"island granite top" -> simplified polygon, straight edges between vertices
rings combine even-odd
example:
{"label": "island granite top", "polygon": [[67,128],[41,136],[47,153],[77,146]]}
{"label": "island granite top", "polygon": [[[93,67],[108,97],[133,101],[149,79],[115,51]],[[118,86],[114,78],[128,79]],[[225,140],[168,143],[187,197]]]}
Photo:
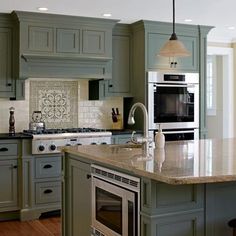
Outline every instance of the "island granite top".
{"label": "island granite top", "polygon": [[114,168],[122,169],[127,171],[132,175],[143,177],[170,184],[186,184],[209,183],[236,181],[236,138],[232,138],[230,139],[210,139],[190,141],[186,141],[166,142],[165,149],[150,149],[150,154],[153,156],[147,160],[142,159],[141,155],[142,151],[141,148],[118,145],[103,145],[97,146],[89,145],[69,147],[65,147],[63,151],[79,156],[101,165],[103,164],[108,165]]}

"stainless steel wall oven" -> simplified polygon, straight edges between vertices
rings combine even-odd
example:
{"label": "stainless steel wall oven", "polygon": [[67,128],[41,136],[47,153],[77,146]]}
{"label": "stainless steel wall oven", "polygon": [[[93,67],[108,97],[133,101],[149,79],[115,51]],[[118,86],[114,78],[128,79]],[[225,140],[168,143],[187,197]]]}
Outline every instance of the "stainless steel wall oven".
{"label": "stainless steel wall oven", "polygon": [[154,130],[158,129],[159,124],[161,124],[162,129],[178,129],[199,128],[199,73],[190,73],[156,72],[148,72],[148,102],[149,124],[149,130]]}
{"label": "stainless steel wall oven", "polygon": [[139,195],[140,189],[140,179],[138,178],[121,173],[102,167],[96,165],[92,165],[92,231],[92,235],[107,236],[140,236],[139,227],[139,205],[140,199]]}

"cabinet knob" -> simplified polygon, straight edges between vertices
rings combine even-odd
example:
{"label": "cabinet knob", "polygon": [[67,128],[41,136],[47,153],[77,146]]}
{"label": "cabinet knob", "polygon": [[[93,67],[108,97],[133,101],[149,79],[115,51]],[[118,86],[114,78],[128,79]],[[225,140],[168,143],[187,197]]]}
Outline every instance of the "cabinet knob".
{"label": "cabinet knob", "polygon": [[111,83],[109,86],[110,88],[114,86],[112,85]]}
{"label": "cabinet knob", "polygon": [[13,168],[16,169],[19,167],[16,165],[14,165]]}
{"label": "cabinet knob", "polygon": [[11,87],[13,85],[10,83],[5,84],[9,87]]}

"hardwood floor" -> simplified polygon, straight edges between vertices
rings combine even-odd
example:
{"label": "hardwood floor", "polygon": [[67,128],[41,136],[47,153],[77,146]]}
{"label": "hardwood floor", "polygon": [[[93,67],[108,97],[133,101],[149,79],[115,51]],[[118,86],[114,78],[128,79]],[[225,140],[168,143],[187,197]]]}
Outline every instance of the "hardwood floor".
{"label": "hardwood floor", "polygon": [[59,217],[51,217],[49,218],[48,218],[37,220],[21,222],[19,221],[14,221],[0,222],[0,236],[61,236],[61,218]]}

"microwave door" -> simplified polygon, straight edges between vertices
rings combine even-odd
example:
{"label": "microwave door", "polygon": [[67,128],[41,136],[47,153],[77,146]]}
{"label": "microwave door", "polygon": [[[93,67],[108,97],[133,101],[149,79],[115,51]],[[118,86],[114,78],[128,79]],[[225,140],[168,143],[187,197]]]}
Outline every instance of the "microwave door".
{"label": "microwave door", "polygon": [[[128,217],[129,212],[128,208],[130,203],[134,208],[130,211],[135,213],[135,205],[134,207],[135,199],[135,194],[131,191],[121,188],[117,186],[104,181],[97,178],[93,178],[92,195],[92,206],[93,204],[92,213],[92,222],[93,226],[102,232],[109,235],[120,236],[130,236],[127,231],[134,232],[133,236],[135,236],[135,229],[128,228],[131,226],[135,228],[135,224],[129,222],[129,215]],[[136,219],[133,215],[130,219]]]}

